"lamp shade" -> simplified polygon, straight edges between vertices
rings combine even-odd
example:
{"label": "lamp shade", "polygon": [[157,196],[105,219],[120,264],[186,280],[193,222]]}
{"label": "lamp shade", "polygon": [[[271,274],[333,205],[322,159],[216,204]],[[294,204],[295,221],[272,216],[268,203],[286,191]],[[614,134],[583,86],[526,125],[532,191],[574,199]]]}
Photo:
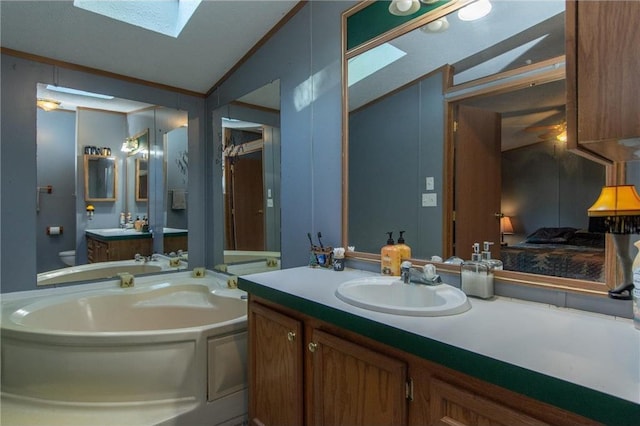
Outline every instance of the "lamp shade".
{"label": "lamp shade", "polygon": [[501,233],[509,235],[514,233],[513,225],[509,216],[502,216],[500,219],[500,223]]}
{"label": "lamp shade", "polygon": [[589,230],[592,232],[599,232],[621,234],[632,234],[640,233],[640,198],[633,185],[621,185],[619,186],[604,186],[597,201],[588,209],[589,223]]}

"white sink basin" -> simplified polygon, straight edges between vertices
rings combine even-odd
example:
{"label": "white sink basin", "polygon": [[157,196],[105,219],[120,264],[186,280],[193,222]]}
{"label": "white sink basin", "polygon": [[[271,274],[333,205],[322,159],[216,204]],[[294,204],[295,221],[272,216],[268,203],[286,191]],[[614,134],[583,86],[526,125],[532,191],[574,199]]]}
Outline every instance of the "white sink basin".
{"label": "white sink basin", "polygon": [[361,278],[348,281],[340,285],[336,291],[336,296],[345,302],[358,307],[375,311],[408,316],[442,316],[462,313],[470,309],[471,305],[466,296],[461,290],[446,284],[431,286],[416,284],[405,284],[397,277],[378,276],[374,277]]}

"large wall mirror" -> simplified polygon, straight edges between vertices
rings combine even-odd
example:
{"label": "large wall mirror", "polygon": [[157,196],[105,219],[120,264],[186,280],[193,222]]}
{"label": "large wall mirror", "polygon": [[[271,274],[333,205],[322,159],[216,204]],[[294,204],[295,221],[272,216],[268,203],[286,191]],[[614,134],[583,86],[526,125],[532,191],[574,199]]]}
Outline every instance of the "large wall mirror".
{"label": "large wall mirror", "polygon": [[280,267],[280,85],[278,79],[254,91],[219,109],[216,115],[221,117],[220,134],[222,151],[220,161],[222,167],[225,229],[224,240],[224,266],[230,273],[243,274],[276,269]]}
{"label": "large wall mirror", "polygon": [[[430,260],[432,256],[470,258],[472,243],[493,242],[493,257],[503,259],[505,269],[500,278],[517,282],[536,282],[605,292],[607,258],[604,237],[589,233],[587,211],[609,176],[607,167],[566,149],[564,54],[564,0],[536,1],[502,1],[493,2],[489,14],[471,21],[459,15],[466,2],[450,2],[358,46],[345,47],[345,175],[343,244],[355,246],[357,257],[375,259],[386,240],[386,232],[393,231],[395,239],[402,230],[416,260]],[[350,32],[348,17],[367,9],[367,2],[345,13],[344,30]]]}
{"label": "large wall mirror", "polygon": [[[187,112],[96,93],[43,84],[37,84],[37,97],[54,101],[55,109],[37,108],[37,211],[37,225],[40,230],[54,225],[65,231],[53,237],[39,232],[36,243],[38,273],[65,267],[59,253],[75,251],[75,264],[88,263],[85,235],[86,230],[112,230],[120,228],[120,213],[131,214],[132,219],[148,217],[150,222],[181,235],[181,244],[168,250],[186,249],[187,219]],[[99,188],[92,182],[109,177],[110,186],[102,188],[108,192],[96,192]],[[93,147],[111,155],[85,155],[85,149]],[[92,204],[95,210],[92,217],[88,217],[86,210],[87,204]],[[165,253],[162,240],[158,250],[154,241],[153,250]],[[84,195],[85,187],[90,190],[86,199]],[[154,151],[154,158],[150,159],[150,150]],[[86,173],[88,185],[83,181]]]}

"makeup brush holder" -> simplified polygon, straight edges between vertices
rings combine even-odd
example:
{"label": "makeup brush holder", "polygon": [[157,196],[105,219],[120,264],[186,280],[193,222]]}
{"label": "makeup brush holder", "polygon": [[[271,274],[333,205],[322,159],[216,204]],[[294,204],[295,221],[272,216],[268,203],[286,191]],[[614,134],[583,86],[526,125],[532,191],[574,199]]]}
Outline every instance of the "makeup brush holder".
{"label": "makeup brush holder", "polygon": [[318,246],[313,245],[311,251],[310,262],[310,266],[314,267],[319,266],[319,267],[332,268],[333,266],[333,247],[326,247],[322,248]]}

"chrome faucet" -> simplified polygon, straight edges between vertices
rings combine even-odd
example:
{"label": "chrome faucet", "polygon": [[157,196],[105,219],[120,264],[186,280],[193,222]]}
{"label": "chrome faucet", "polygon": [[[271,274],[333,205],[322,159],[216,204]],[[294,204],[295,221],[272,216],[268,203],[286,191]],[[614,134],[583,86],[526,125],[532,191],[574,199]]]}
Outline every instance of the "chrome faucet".
{"label": "chrome faucet", "polygon": [[[405,284],[409,284],[436,285],[440,284],[442,281],[440,276],[436,274],[433,265],[427,265],[423,268],[413,267],[410,261],[404,261],[401,265],[401,276],[402,280]],[[432,266],[427,270],[426,266]]]}

